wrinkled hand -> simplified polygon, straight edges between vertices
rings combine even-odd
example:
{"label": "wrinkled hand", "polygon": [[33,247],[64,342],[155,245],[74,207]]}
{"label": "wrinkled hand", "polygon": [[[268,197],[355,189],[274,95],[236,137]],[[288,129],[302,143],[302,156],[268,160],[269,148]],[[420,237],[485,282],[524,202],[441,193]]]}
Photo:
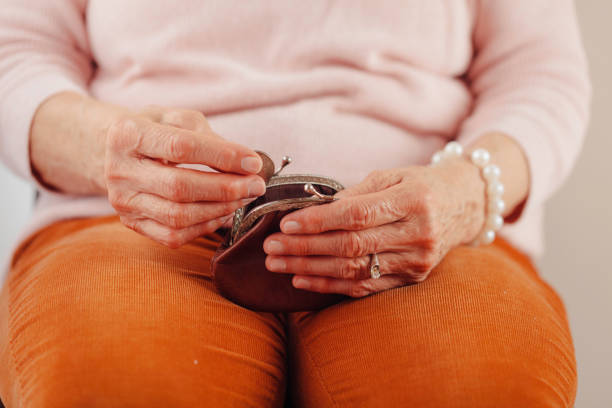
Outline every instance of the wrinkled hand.
{"label": "wrinkled hand", "polygon": [[[128,115],[111,125],[106,135],[105,180],[109,201],[119,214],[123,224],[160,243],[175,248],[201,235],[212,232],[231,220],[233,212],[265,192],[265,184],[262,178],[256,175],[262,165],[260,157],[250,149],[223,139],[211,130],[205,118],[200,112],[150,107],[137,114]],[[177,164],[198,164],[205,165],[220,172],[202,171],[177,166]]]}
{"label": "wrinkled hand", "polygon": [[[361,297],[383,290],[423,281],[451,248],[470,241],[478,234],[484,222],[485,186],[476,167],[463,159],[453,159],[435,167],[414,166],[406,168],[372,172],[362,183],[335,194],[340,199],[331,203],[302,209],[286,215],[281,221],[281,232],[270,235],[264,242],[267,269],[273,272],[297,274],[292,278],[295,287],[323,293],[339,293],[354,297]],[[370,255],[377,252],[380,265],[381,278],[371,279],[369,269]]]}

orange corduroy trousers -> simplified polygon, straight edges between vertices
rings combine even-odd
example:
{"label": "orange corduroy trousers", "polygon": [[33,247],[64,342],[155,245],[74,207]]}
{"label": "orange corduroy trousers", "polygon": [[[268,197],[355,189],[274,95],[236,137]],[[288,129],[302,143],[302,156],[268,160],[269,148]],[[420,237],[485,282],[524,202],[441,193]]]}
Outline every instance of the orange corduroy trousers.
{"label": "orange corduroy trousers", "polygon": [[15,253],[8,277],[0,295],[0,396],[7,408],[136,407],[284,407],[317,407],[567,407],[573,404],[576,388],[576,369],[572,341],[563,305],[556,293],[541,279],[527,257],[500,239],[485,247],[458,247],[451,251],[424,282],[381,292],[364,298],[348,300],[317,312],[281,313],[258,313],[236,305],[219,295],[211,281],[209,263],[221,238],[215,233],[172,251],[122,226],[116,217],[58,222],[27,239]]}

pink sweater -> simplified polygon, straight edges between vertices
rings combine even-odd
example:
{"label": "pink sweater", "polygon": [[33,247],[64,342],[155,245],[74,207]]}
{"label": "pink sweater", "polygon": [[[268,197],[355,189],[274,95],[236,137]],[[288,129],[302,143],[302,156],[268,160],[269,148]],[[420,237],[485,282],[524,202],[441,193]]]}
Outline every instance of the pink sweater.
{"label": "pink sweater", "polygon": [[[277,161],[285,154],[295,158],[290,171],[330,175],[350,187],[373,170],[427,163],[432,153],[453,138],[466,145],[487,131],[501,131],[517,139],[527,155],[532,179],[527,204],[517,222],[503,226],[501,234],[534,258],[542,253],[542,219],[544,202],[565,180],[580,150],[588,115],[590,84],[571,0],[312,0],[308,1],[254,0],[163,1],[159,0],[0,0],[0,150],[3,163],[34,184],[29,164],[27,135],[34,112],[43,100],[56,92],[71,90],[89,94],[98,99],[136,108],[152,104],[201,110],[215,131],[223,137],[269,153]],[[36,184],[42,192],[24,236],[58,219],[114,213],[104,197],[77,197],[53,193]]]}

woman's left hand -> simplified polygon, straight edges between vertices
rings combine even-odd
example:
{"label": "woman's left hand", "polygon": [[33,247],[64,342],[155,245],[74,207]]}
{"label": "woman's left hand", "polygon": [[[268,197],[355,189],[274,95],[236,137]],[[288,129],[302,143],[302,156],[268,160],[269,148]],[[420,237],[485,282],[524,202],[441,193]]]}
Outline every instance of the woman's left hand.
{"label": "woman's left hand", "polygon": [[[293,281],[295,287],[323,293],[339,293],[354,297],[362,297],[380,291],[424,280],[450,249],[475,238],[484,223],[485,185],[480,176],[478,168],[462,158],[448,160],[434,167],[418,166],[373,172],[360,183],[336,194],[339,200],[326,204],[305,208],[286,215],[281,221],[281,232],[270,235],[264,242],[267,269],[274,272],[295,274]],[[380,279],[371,278],[369,270],[370,256],[377,252],[380,265]]]}

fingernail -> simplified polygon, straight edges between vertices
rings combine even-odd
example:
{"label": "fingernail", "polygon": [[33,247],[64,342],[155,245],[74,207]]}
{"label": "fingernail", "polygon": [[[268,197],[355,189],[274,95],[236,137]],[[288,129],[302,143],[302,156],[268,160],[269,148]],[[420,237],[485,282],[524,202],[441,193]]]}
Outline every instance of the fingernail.
{"label": "fingernail", "polygon": [[294,286],[297,288],[307,289],[310,287],[310,283],[308,280],[301,278],[294,278],[293,281]]}
{"label": "fingernail", "polygon": [[250,156],[252,157],[246,157],[241,160],[241,165],[242,169],[248,172],[253,173],[258,173],[262,165],[262,162],[260,158]]}
{"label": "fingernail", "polygon": [[301,228],[301,226],[298,222],[294,221],[288,221],[284,223],[282,228],[283,232],[288,233],[292,233],[299,232]]}
{"label": "fingernail", "polygon": [[283,249],[283,246],[281,242],[275,240],[271,240],[266,242],[265,247],[266,252],[270,254],[278,254],[282,253]]}
{"label": "fingernail", "polygon": [[272,271],[283,272],[286,270],[286,263],[284,260],[280,259],[271,259],[269,263],[270,268]]}
{"label": "fingernail", "polygon": [[264,194],[266,190],[266,186],[263,180],[261,179],[254,179],[256,180],[251,180],[248,185],[248,193],[249,197],[255,197],[260,196]]}

